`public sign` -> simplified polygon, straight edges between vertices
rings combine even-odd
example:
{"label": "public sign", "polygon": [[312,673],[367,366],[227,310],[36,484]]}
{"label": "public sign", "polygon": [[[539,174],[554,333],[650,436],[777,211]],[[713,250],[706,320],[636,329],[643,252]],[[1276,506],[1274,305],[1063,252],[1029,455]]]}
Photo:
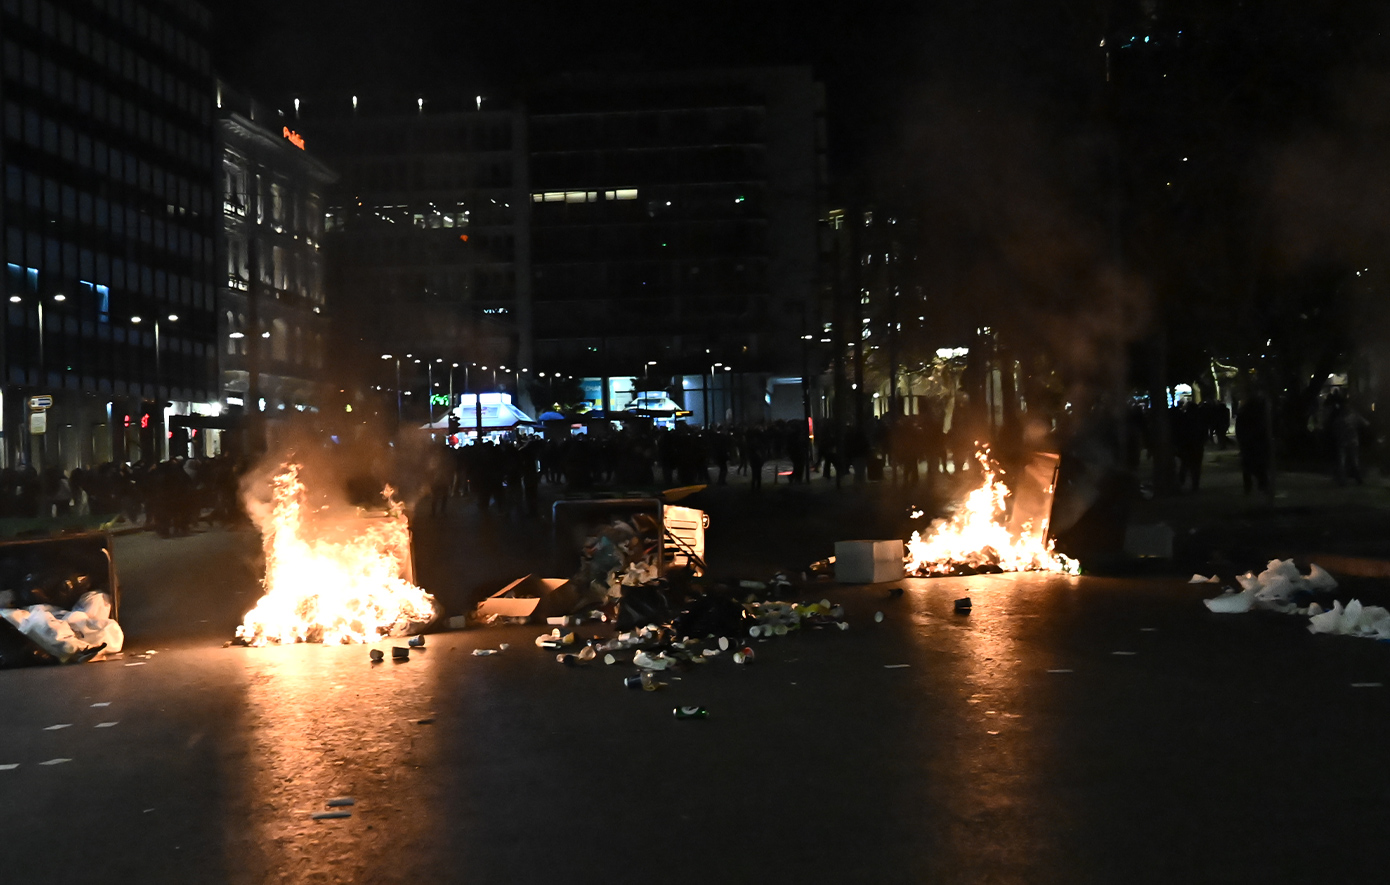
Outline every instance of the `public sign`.
{"label": "public sign", "polygon": [[46,433],[46,412],[42,411],[31,412],[29,423],[29,430],[32,435],[40,435]]}
{"label": "public sign", "polygon": [[37,395],[29,398],[29,408],[34,411],[46,410],[52,406],[52,395]]}

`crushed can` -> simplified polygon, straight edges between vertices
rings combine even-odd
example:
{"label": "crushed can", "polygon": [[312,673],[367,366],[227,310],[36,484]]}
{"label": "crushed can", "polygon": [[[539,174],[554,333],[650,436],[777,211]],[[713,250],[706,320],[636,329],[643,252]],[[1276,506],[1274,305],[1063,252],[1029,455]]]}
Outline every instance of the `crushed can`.
{"label": "crushed can", "polygon": [[369,656],[372,663],[381,663],[384,659],[384,653],[379,649],[370,649]]}
{"label": "crushed can", "polygon": [[425,635],[418,635],[409,639],[407,645],[412,648],[423,648],[426,643]]}
{"label": "crushed can", "polygon": [[677,719],[707,719],[709,715],[706,708],[699,706],[678,706],[673,709],[673,716]]}

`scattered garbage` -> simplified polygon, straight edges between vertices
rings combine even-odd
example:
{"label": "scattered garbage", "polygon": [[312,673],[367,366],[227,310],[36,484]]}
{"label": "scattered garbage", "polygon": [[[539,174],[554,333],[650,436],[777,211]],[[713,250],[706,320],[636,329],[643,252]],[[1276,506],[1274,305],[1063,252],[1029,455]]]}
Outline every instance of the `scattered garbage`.
{"label": "scattered garbage", "polygon": [[322,812],[311,814],[311,820],[326,820],[352,818],[351,812],[343,811],[335,811],[333,812]]}
{"label": "scattered garbage", "polygon": [[964,597],[954,600],[954,610],[958,613],[969,614],[972,609],[972,602],[970,597]]}
{"label": "scattered garbage", "polygon": [[372,663],[381,663],[384,659],[384,653],[379,649],[370,649],[369,656]]}
{"label": "scattered garbage", "polygon": [[355,799],[351,797],[338,797],[327,801],[326,806],[331,808],[351,806],[355,805]]}
{"label": "scattered garbage", "polygon": [[884,615],[882,611],[877,611],[874,615],[874,621],[877,623],[882,623],[884,619]]}
{"label": "scattered garbage", "polygon": [[700,706],[678,706],[673,709],[673,716],[677,719],[707,719],[709,716],[707,709]]}
{"label": "scattered garbage", "polygon": [[425,648],[426,640],[424,635],[417,635],[407,640],[407,645],[412,648]]}
{"label": "scattered garbage", "polygon": [[1315,564],[1311,565],[1309,574],[1304,576],[1292,560],[1270,560],[1265,569],[1257,575],[1250,571],[1236,577],[1240,590],[1228,589],[1221,595],[1204,601],[1209,610],[1219,613],[1242,613],[1257,609],[1277,611],[1289,614],[1299,613],[1315,602],[1320,594],[1326,594],[1337,587],[1337,582],[1328,572]]}
{"label": "scattered garbage", "polygon": [[472,650],[472,656],[489,656],[498,654],[498,649],[480,649],[482,648]]}
{"label": "scattered garbage", "polygon": [[1221,596],[1203,600],[1208,609],[1217,613],[1243,613],[1255,610],[1266,610],[1309,617],[1308,631],[1312,633],[1390,640],[1390,610],[1380,606],[1368,606],[1355,599],[1345,604],[1329,595],[1338,586],[1334,577],[1317,564],[1311,564],[1308,575],[1302,574],[1292,559],[1269,561],[1265,570],[1257,574],[1248,572],[1235,578],[1241,590],[1227,589]]}
{"label": "scattered garbage", "polygon": [[393,660],[398,661],[404,661],[408,660],[410,651],[408,647],[393,646],[392,651]]}

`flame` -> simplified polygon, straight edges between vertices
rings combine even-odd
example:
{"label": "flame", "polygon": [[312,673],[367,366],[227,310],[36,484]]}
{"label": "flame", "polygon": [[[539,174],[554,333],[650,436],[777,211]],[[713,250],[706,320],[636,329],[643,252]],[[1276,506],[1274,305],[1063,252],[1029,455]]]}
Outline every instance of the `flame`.
{"label": "flame", "polygon": [[413,624],[425,624],[433,615],[433,597],[401,576],[408,568],[410,552],[409,526],[401,505],[392,499],[393,490],[387,485],[384,494],[389,504],[386,518],[353,519],[350,532],[323,530],[311,533],[304,522],[309,511],[304,483],[299,480],[299,464],[289,464],[272,482],[273,499],[270,514],[262,526],[266,563],[264,595],[236,630],[237,638],[249,645],[314,641],[326,643],[372,642],[386,635],[402,635]]}
{"label": "flame", "polygon": [[[933,521],[926,536],[915,530],[907,544],[906,570],[910,574],[924,576],[949,574],[959,569],[994,567],[1006,572],[1029,571],[1049,571],[1075,575],[1079,573],[1079,562],[1054,551],[1052,541],[1042,539],[1028,527],[1017,536],[1005,526],[1006,501],[1010,490],[998,477],[1002,473],[985,448],[975,454],[983,476],[982,482],[959,503],[950,517]],[[921,518],[922,511],[913,511],[912,518]]]}

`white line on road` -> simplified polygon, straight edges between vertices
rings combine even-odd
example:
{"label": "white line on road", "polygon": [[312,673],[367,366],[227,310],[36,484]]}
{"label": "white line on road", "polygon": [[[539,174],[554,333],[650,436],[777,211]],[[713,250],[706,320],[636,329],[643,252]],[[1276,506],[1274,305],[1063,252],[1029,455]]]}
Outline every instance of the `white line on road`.
{"label": "white line on road", "polygon": [[72,759],[68,758],[59,757],[39,763],[40,765],[47,766],[51,766],[66,763],[72,761]]}
{"label": "white line on road", "polygon": [[49,726],[42,730],[49,731],[54,731],[64,729],[72,726],[69,722],[64,724],[57,724]]}
{"label": "white line on road", "polygon": [[19,767],[19,763],[13,763],[11,764],[0,764],[0,770],[11,770],[15,769]]}
{"label": "white line on road", "polygon": [[1131,651],[1113,651],[1111,655],[1120,656],[1133,656],[1138,653]]}
{"label": "white line on road", "polygon": [[95,703],[89,705],[94,708],[101,707],[109,707],[111,702],[99,702]]}
{"label": "white line on road", "polygon": [[1357,683],[1351,683],[1351,687],[1356,688],[1378,688],[1383,687],[1381,682],[1359,682]]}
{"label": "white line on road", "polygon": [[118,724],[118,721],[110,721],[108,722],[103,722],[99,723],[94,726],[96,728],[107,728],[112,727]]}
{"label": "white line on road", "polygon": [[894,664],[884,665],[884,669],[890,669],[907,668],[912,665],[904,663],[902,664]]}
{"label": "white line on road", "polygon": [[1075,671],[1071,669],[1049,669],[1045,672],[1056,674],[1072,673]]}
{"label": "white line on road", "polygon": [[137,662],[127,663],[123,666],[130,667],[143,666],[148,662],[142,661]]}

